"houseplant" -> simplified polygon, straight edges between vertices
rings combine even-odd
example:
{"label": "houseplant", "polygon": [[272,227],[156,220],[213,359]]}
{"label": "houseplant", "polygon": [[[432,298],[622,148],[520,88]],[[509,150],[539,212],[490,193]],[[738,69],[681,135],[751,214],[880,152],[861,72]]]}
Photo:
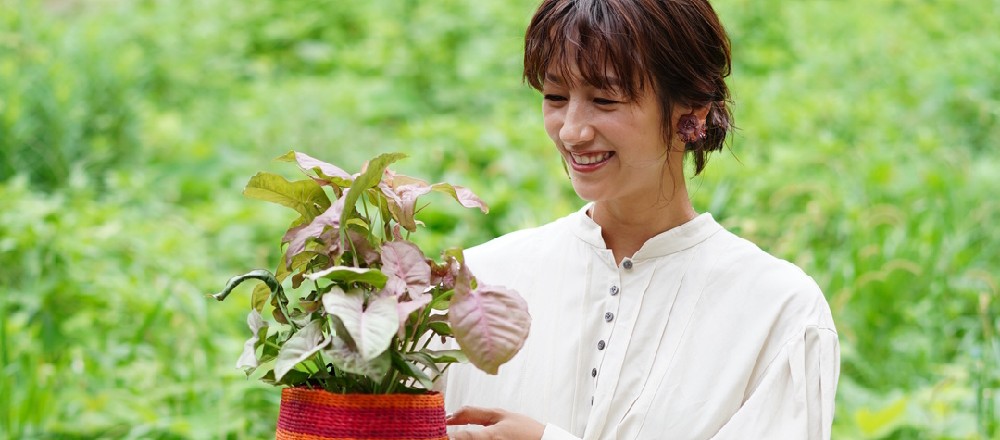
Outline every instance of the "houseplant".
{"label": "houseplant", "polygon": [[[222,302],[237,285],[249,280],[260,281],[251,294],[251,308],[247,320],[252,333],[236,365],[250,375],[283,388],[277,438],[446,438],[442,395],[429,389],[453,362],[470,362],[490,375],[518,352],[531,326],[526,304],[516,292],[499,286],[479,285],[466,266],[461,249],[446,250],[438,261],[430,259],[407,237],[422,224],[415,218],[418,198],[431,192],[445,192],[465,207],[489,210],[469,189],[444,183],[432,184],[392,172],[387,166],[406,156],[386,153],[369,161],[356,175],[300,152],[291,151],[278,159],[295,163],[309,178],[291,182],[276,174],[261,172],[249,179],[244,195],[281,204],[299,213],[281,239],[284,251],[276,271],[256,270],[232,278],[214,298]],[[458,348],[436,350],[453,338]],[[270,310],[271,319],[265,320],[265,310]]]}

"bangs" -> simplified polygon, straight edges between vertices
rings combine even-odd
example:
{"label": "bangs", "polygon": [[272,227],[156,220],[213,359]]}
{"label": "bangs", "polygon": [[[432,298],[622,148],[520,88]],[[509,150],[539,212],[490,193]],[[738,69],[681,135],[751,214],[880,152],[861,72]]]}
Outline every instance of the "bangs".
{"label": "bangs", "polygon": [[616,10],[617,2],[601,0],[565,0],[546,2],[533,18],[526,32],[523,79],[536,90],[541,90],[547,76],[553,76],[571,86],[579,79],[596,88],[615,90],[631,100],[637,99],[649,79],[641,63],[640,54],[644,53],[635,36],[639,34],[634,24],[627,20],[628,15]]}

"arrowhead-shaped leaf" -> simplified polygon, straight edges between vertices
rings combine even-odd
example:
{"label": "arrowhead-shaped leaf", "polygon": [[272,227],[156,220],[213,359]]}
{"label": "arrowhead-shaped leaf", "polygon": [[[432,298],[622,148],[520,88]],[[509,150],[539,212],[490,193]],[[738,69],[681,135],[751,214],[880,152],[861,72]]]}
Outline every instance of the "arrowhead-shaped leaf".
{"label": "arrowhead-shaped leaf", "polygon": [[389,202],[388,207],[392,215],[399,224],[411,232],[416,232],[418,222],[415,219],[415,207],[417,199],[421,196],[431,192],[432,188],[425,183],[417,184],[409,184],[392,187],[383,183],[378,186]]}
{"label": "arrowhead-shaped leaf", "polygon": [[277,159],[288,162],[295,162],[305,172],[316,172],[319,177],[341,186],[346,186],[350,184],[352,177],[349,173],[336,166],[312,157],[302,152],[290,151]]}
{"label": "arrowhead-shaped leaf", "polygon": [[338,200],[321,214],[315,217],[309,224],[300,226],[290,229],[282,240],[283,242],[287,241],[289,244],[285,254],[286,261],[286,265],[291,266],[294,257],[304,250],[307,242],[311,238],[319,238],[323,232],[328,227],[339,231],[341,215],[344,208],[344,199],[343,197]]}
{"label": "arrowhead-shaped leaf", "polygon": [[446,184],[448,183],[436,183],[430,187],[435,191],[442,192],[450,195],[463,206],[469,208],[479,208],[484,213],[488,213],[489,209],[485,202],[484,202],[475,194],[469,189],[461,186]]}
{"label": "arrowhead-shaped leaf", "polygon": [[386,168],[392,163],[407,156],[401,153],[389,153],[380,155],[370,161],[365,171],[356,178],[347,192],[343,213],[341,219],[341,224],[346,224],[349,219],[353,217],[356,212],[358,200],[367,189],[375,187],[380,182]]}
{"label": "arrowhead-shaped leaf", "polygon": [[324,270],[307,275],[306,278],[313,280],[325,278],[340,282],[343,284],[349,284],[357,282],[361,282],[377,288],[382,288],[386,283],[388,277],[378,269],[368,268],[358,268],[350,266],[334,266]]}
{"label": "arrowhead-shaped leaf", "polygon": [[274,368],[276,380],[280,381],[284,375],[294,368],[299,363],[306,360],[329,343],[330,339],[324,337],[321,320],[314,320],[294,334],[284,343],[278,354]]}
{"label": "arrowhead-shaped leaf", "polygon": [[307,218],[311,219],[327,209],[331,204],[328,197],[319,184],[312,180],[302,180],[290,182],[283,177],[272,173],[260,172],[251,178],[243,192],[244,196],[275,203],[292,208]]}
{"label": "arrowhead-shaped leaf", "polygon": [[[407,241],[394,241],[383,244],[382,251],[383,272],[390,277],[402,280],[406,286],[406,290],[411,298],[416,298],[429,288],[431,277],[431,267],[427,262],[425,256],[415,244]],[[400,296],[404,292],[391,292]]]}
{"label": "arrowhead-shaped leaf", "polygon": [[481,286],[471,291],[457,287],[448,314],[451,328],[460,347],[474,365],[488,374],[496,374],[500,365],[508,361],[519,351],[527,337],[530,327],[530,318],[526,303],[515,291],[497,286]]}
{"label": "arrowhead-shaped leaf", "polygon": [[331,362],[340,370],[349,373],[367,376],[376,381],[381,381],[390,368],[391,364],[390,350],[386,350],[373,359],[367,360],[362,357],[359,353],[353,350],[343,341],[338,338],[334,338],[329,347],[321,351],[322,356],[327,360]]}
{"label": "arrowhead-shaped leaf", "polygon": [[256,357],[256,349],[266,336],[268,325],[257,310],[251,310],[247,318],[247,323],[251,331],[252,335],[246,342],[242,353],[236,364],[237,368],[251,369],[258,366],[258,361]]}
{"label": "arrowhead-shaped leaf", "polygon": [[370,300],[367,309],[363,308],[364,296],[360,289],[354,289],[350,292],[344,292],[336,286],[332,291],[323,295],[322,299],[326,312],[339,318],[355,343],[358,352],[364,360],[372,360],[388,348],[398,328],[398,316],[396,308],[396,298],[391,296],[375,297]]}

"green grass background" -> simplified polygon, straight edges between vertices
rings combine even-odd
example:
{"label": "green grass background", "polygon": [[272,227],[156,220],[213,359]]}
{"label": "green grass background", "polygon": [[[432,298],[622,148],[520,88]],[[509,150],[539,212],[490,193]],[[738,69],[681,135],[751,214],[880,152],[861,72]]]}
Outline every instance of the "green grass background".
{"label": "green grass background", "polygon": [[[246,302],[209,303],[204,294],[217,290],[230,275],[277,264],[279,237],[291,219],[289,211],[239,195],[250,174],[263,169],[296,175],[294,168],[270,160],[292,148],[353,169],[378,152],[403,151],[411,156],[396,167],[402,173],[469,186],[492,205],[489,216],[453,208],[443,196],[422,214],[428,228],[415,236],[430,252],[454,245],[469,246],[514,229],[548,222],[580,207],[541,125],[539,96],[519,81],[522,34],[537,0],[226,1],[222,0],[0,0],[0,438],[264,438],[274,435],[278,391],[248,380],[233,367],[246,334]],[[843,363],[834,430],[836,439],[1000,439],[1000,152],[1000,1],[716,0],[715,4],[733,39],[736,133],[728,150],[712,159],[705,174],[689,182],[697,209],[711,212],[729,228],[812,273],[829,298],[841,337]]]}

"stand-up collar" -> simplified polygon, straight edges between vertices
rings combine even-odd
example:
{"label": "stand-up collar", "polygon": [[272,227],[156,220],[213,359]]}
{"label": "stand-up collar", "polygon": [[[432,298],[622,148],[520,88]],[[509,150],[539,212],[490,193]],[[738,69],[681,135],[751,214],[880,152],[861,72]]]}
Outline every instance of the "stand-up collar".
{"label": "stand-up collar", "polygon": [[[663,232],[647,240],[639,250],[632,256],[632,260],[639,260],[659,257],[687,249],[700,243],[724,228],[715,220],[710,213],[703,213],[683,224]],[[587,211],[593,207],[593,201],[570,216],[570,224],[574,234],[580,239],[590,245],[600,249],[607,249],[601,231],[601,227],[588,216]]]}

